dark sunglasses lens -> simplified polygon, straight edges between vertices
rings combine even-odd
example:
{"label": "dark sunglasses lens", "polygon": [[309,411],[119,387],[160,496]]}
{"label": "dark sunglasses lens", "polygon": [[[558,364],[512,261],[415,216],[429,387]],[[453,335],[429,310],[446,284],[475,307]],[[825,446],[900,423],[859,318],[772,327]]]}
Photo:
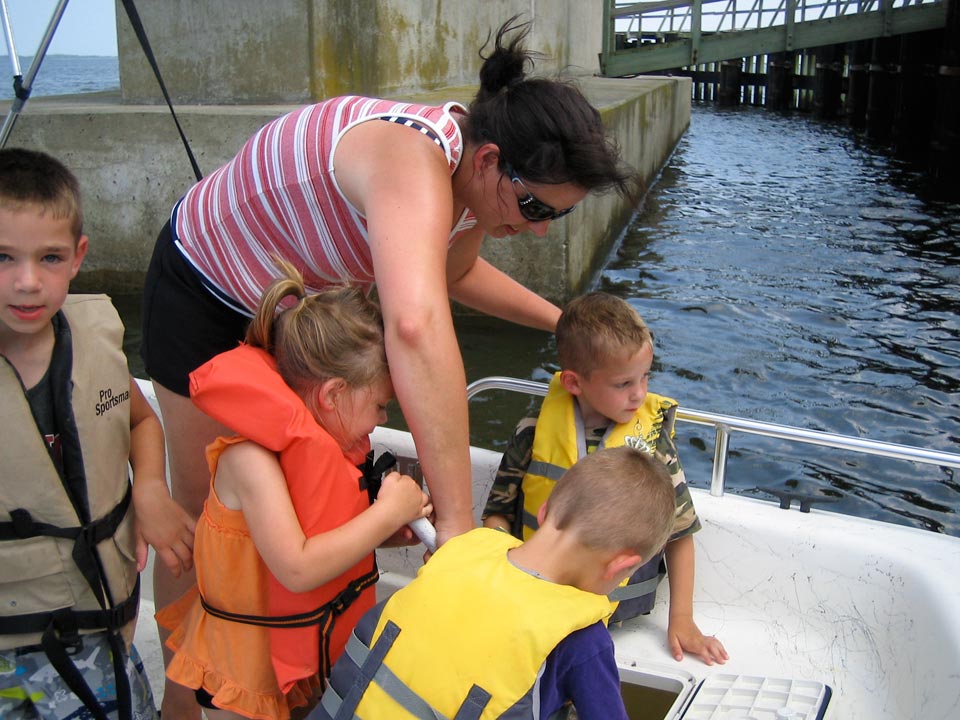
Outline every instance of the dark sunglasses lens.
{"label": "dark sunglasses lens", "polygon": [[540,222],[548,220],[555,220],[568,214],[573,210],[575,206],[559,211],[554,210],[551,206],[545,204],[531,196],[524,201],[520,205],[521,214],[528,220],[535,222]]}
{"label": "dark sunglasses lens", "polygon": [[534,222],[538,222],[551,219],[557,216],[553,208],[530,196],[520,204],[521,214],[528,220]]}

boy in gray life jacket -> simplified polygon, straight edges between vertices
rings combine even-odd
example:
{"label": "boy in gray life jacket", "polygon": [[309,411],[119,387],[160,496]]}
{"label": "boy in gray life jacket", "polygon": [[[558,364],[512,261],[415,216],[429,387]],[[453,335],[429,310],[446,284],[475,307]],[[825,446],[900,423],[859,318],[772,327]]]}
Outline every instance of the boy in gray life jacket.
{"label": "boy in gray life jacket", "polygon": [[19,149],[0,149],[0,419],[3,441],[0,446],[0,713],[4,719],[90,717],[100,720],[157,718],[150,686],[132,640],[139,599],[139,572],[145,566],[150,543],[163,561],[176,574],[191,565],[194,521],[171,499],[166,482],[162,426],[130,374],[122,349],[123,327],[115,309],[105,295],[68,295],[69,282],[76,276],[87,251],[78,181],[59,161],[43,153]]}

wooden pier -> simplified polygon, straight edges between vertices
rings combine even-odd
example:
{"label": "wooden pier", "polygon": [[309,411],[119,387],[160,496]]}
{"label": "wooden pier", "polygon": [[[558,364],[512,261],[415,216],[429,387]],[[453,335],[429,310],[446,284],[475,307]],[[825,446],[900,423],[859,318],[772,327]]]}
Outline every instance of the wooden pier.
{"label": "wooden pier", "polygon": [[754,0],[750,3],[733,0],[663,0],[627,4],[619,0],[610,0],[605,19],[606,37],[600,65],[605,73],[683,75],[692,78],[693,100],[729,106],[753,105],[779,111],[802,111],[827,120],[843,120],[876,142],[889,144],[897,154],[923,161],[935,177],[960,186],[960,0],[808,0]]}

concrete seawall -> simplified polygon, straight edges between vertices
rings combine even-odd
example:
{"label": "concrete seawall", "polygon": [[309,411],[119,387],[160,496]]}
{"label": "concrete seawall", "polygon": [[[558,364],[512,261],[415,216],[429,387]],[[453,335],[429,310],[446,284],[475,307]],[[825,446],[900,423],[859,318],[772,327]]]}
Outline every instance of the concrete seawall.
{"label": "concrete seawall", "polygon": [[[61,158],[78,176],[85,196],[86,231],[91,248],[74,288],[78,290],[132,291],[140,287],[156,236],[173,204],[194,181],[191,168],[166,106],[123,104],[119,92],[29,100],[6,146],[39,149]],[[543,239],[530,234],[485,242],[483,256],[521,282],[558,303],[579,291],[609,252],[635,209],[633,203],[612,194],[588,197],[574,214],[554,223]],[[691,88],[688,78],[647,77],[612,79],[584,76],[575,79],[602,116],[628,162],[638,168],[649,185],[689,125]],[[252,133],[276,116],[293,109],[298,105],[186,105],[176,109],[202,170],[208,173],[230,159]],[[463,86],[403,95],[405,99],[434,103],[449,100],[469,101],[476,88]],[[6,113],[10,103],[1,103],[0,112]]]}

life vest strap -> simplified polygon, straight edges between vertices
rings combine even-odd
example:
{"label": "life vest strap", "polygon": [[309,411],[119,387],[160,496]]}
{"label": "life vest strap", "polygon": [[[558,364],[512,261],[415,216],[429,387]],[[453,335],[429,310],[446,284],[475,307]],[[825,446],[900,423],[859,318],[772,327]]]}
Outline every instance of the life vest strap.
{"label": "life vest strap", "polygon": [[[401,630],[394,622],[388,621],[376,642],[369,649],[353,632],[348,641],[345,652],[358,668],[356,679],[346,696],[335,710],[334,720],[343,720],[352,719],[359,704],[369,685],[375,683],[417,720],[449,720],[433,708],[398,677],[384,664],[384,659],[399,635]],[[329,712],[335,704],[335,697],[326,706]]]}
{"label": "life vest strap", "polygon": [[656,591],[660,583],[665,576],[665,573],[659,573],[655,576],[637,583],[632,583],[618,587],[607,595],[608,599],[614,602],[621,602],[643,596]]}
{"label": "life vest strap", "polygon": [[471,688],[454,718],[454,720],[479,720],[487,704],[491,698],[491,694],[474,683]]}
{"label": "life vest strap", "polygon": [[536,532],[539,528],[539,522],[537,516],[529,512],[525,508],[522,511],[522,521],[523,527],[528,528],[533,532]]}
{"label": "life vest strap", "polygon": [[362,473],[359,481],[361,490],[367,490],[370,502],[374,502],[382,484],[383,473],[397,465],[396,457],[388,451],[383,452],[375,461],[374,456],[374,451],[370,450],[365,457],[365,461],[357,467]]}
{"label": "life vest strap", "polygon": [[[322,698],[323,709],[335,720],[346,720],[354,718],[356,710],[368,687],[373,682],[408,713],[418,720],[450,720],[439,712],[395,674],[383,661],[401,632],[399,627],[392,621],[387,621],[383,630],[371,649],[353,632],[346,645],[345,654],[357,668],[356,678],[346,696],[342,700],[332,687],[327,689]],[[473,685],[452,720],[479,720],[492,695],[477,685]]]}
{"label": "life vest strap", "polygon": [[[72,617],[68,610],[56,614],[42,636],[41,646],[50,663],[67,685],[92,715],[95,720],[108,720],[107,712],[71,658],[82,646],[82,641],[77,634],[77,627],[71,623]],[[132,720],[132,703],[130,686],[125,666],[126,654],[123,641],[118,631],[111,630],[107,633],[115,680],[115,694],[119,720]]]}
{"label": "life vest strap", "polygon": [[139,603],[140,579],[138,574],[135,586],[130,596],[120,604],[111,609],[80,611],[64,608],[50,612],[33,613],[25,615],[0,617],[0,634],[21,634],[42,632],[40,646],[56,671],[96,720],[108,720],[103,708],[70,657],[82,647],[81,630],[95,630],[106,631],[111,648],[111,653],[114,669],[117,706],[119,720],[129,720],[132,716],[132,703],[125,663],[126,653],[119,629],[136,619]]}
{"label": "life vest strap", "polygon": [[0,524],[0,541],[10,541],[43,536],[74,540],[72,555],[74,561],[100,605],[105,608],[113,603],[111,598],[105,598],[99,563],[96,556],[96,548],[99,543],[113,536],[126,515],[130,505],[132,496],[132,485],[128,484],[124,496],[106,515],[85,525],[65,528],[50,524],[36,521],[28,510],[21,508],[10,511],[11,520]]}
{"label": "life vest strap", "polygon": [[41,536],[74,539],[84,536],[86,542],[95,545],[114,535],[127,512],[132,498],[132,486],[128,484],[127,490],[120,502],[104,516],[85,525],[65,528],[50,524],[36,521],[27,509],[20,508],[10,511],[11,521],[0,522],[0,541],[9,541]]}
{"label": "life vest strap", "polygon": [[297,628],[324,624],[329,616],[339,616],[357,599],[363,590],[372,585],[380,578],[375,564],[373,569],[368,573],[350,582],[337,596],[315,609],[302,613],[279,616],[267,616],[251,614],[235,613],[211,605],[201,593],[200,597],[202,606],[208,614],[223,620],[264,627],[281,628]]}
{"label": "life vest strap", "polygon": [[564,467],[543,461],[533,460],[529,464],[527,470],[527,474],[542,476],[554,481],[559,481],[567,470]]}
{"label": "life vest strap", "polygon": [[140,579],[138,574],[134,588],[129,597],[112,608],[95,610],[74,610],[70,608],[27,614],[0,617],[0,635],[12,635],[45,632],[52,623],[63,627],[60,631],[61,637],[71,634],[68,628],[78,630],[118,630],[136,618],[139,604],[140,586]]}
{"label": "life vest strap", "polygon": [[320,638],[319,649],[319,678],[323,687],[331,671],[330,652],[330,637],[337,618],[359,597],[362,591],[376,583],[379,578],[378,569],[374,560],[372,571],[349,582],[341,592],[327,603],[305,613],[282,616],[267,616],[233,613],[210,605],[201,593],[201,605],[206,612],[219,619],[270,628],[295,628],[317,626]]}

